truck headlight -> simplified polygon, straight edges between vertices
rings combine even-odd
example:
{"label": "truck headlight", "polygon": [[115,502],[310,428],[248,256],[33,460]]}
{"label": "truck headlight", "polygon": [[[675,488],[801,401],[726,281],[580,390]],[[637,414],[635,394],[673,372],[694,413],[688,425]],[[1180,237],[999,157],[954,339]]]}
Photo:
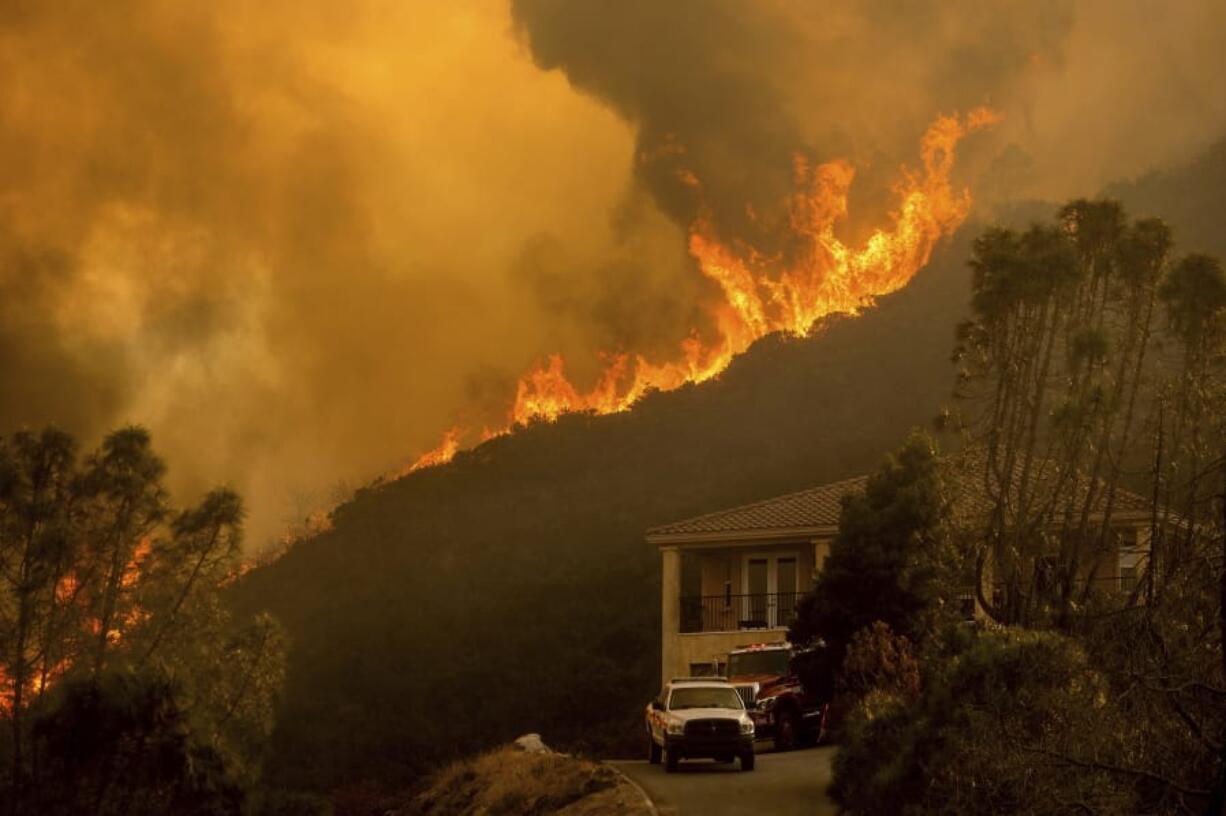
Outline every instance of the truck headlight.
{"label": "truck headlight", "polygon": [[740,730],[742,735],[752,735],[755,729],[753,721],[748,718],[746,718],[740,721]]}
{"label": "truck headlight", "polygon": [[684,732],[684,723],[677,721],[669,721],[666,726],[666,730],[669,735],[682,735]]}

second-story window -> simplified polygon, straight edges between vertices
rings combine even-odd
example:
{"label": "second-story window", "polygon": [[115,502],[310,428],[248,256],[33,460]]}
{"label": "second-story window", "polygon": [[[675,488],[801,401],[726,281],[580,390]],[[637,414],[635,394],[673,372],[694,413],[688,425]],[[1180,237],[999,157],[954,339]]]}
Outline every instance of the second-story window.
{"label": "second-story window", "polygon": [[1138,530],[1134,527],[1117,529],[1119,589],[1124,592],[1130,592],[1134,590],[1140,577],[1141,570],[1146,551],[1139,542]]}

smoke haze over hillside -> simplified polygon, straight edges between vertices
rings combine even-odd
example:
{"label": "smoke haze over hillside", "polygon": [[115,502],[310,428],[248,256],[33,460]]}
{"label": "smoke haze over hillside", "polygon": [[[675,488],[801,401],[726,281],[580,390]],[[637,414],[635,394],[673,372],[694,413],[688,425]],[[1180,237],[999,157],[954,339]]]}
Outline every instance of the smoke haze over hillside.
{"label": "smoke haze over hillside", "polygon": [[520,373],[544,354],[562,352],[590,374],[601,351],[675,349],[713,293],[686,252],[686,229],[704,206],[723,235],[769,250],[779,244],[795,158],[847,158],[861,171],[852,198],[849,238],[884,219],[900,163],[913,162],[918,136],[937,115],[990,104],[1005,120],[965,155],[957,171],[979,201],[1092,194],[1102,184],[1189,159],[1224,133],[1226,101],[1217,83],[1226,69],[1226,9],[1214,1],[1178,3],[1157,13],[1142,3],[1005,2],[989,7],[873,0],[813,9],[785,2],[597,2],[574,4],[548,0],[439,4],[286,2],[189,4],[135,0],[112,4],[0,2],[0,431],[54,421],[88,437],[124,421],[148,424],[185,500],[212,482],[229,481],[248,496],[256,546],[306,509],[338,478],[358,483],[427,449],[459,415],[479,423],[501,419]]}

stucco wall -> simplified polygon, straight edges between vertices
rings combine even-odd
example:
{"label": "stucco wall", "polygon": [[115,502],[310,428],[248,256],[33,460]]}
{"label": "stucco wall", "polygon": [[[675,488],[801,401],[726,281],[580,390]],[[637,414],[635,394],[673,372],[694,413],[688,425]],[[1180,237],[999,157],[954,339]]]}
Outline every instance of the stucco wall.
{"label": "stucco wall", "polygon": [[784,544],[777,543],[753,546],[744,545],[691,551],[687,556],[699,559],[701,575],[701,594],[705,596],[715,596],[724,594],[726,581],[731,581],[731,593],[736,596],[744,593],[743,575],[745,556],[768,554],[783,556],[794,555],[798,561],[799,592],[805,592],[812,588],[814,574],[819,558],[824,558],[829,546],[827,542],[795,542]]}
{"label": "stucco wall", "polygon": [[662,679],[689,675],[691,664],[697,663],[726,662],[728,652],[733,648],[752,643],[779,641],[786,639],[786,629],[760,629],[744,631],[692,633],[665,635],[665,639],[670,641],[671,647],[664,650],[672,656],[670,663],[663,666]]}

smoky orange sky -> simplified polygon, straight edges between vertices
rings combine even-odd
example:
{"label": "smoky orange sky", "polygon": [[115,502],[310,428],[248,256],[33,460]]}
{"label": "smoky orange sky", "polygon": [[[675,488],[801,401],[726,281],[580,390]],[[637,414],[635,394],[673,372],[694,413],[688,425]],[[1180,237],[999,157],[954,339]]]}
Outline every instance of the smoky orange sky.
{"label": "smoky orange sky", "polygon": [[1189,159],[1226,131],[1226,9],[1220,2],[1054,2],[793,2],[701,0],[469,0],[465,2],[211,2],[0,0],[0,433],[54,421],[93,443],[106,429],[132,421],[150,426],[181,502],[220,481],[241,489],[250,509],[248,548],[256,549],[338,493],[411,461],[460,418],[476,425],[503,420],[519,376],[549,353],[564,353],[577,380],[595,376],[601,351],[665,354],[701,324],[712,289],[687,251],[688,228],[701,210],[723,237],[766,248],[777,242],[796,156],[819,162],[842,157],[858,169],[845,231],[851,241],[885,220],[901,163],[915,163],[919,137],[936,117],[987,104],[1005,117],[960,154],[957,173],[982,208],[1005,199],[1091,195],[1104,183]]}

